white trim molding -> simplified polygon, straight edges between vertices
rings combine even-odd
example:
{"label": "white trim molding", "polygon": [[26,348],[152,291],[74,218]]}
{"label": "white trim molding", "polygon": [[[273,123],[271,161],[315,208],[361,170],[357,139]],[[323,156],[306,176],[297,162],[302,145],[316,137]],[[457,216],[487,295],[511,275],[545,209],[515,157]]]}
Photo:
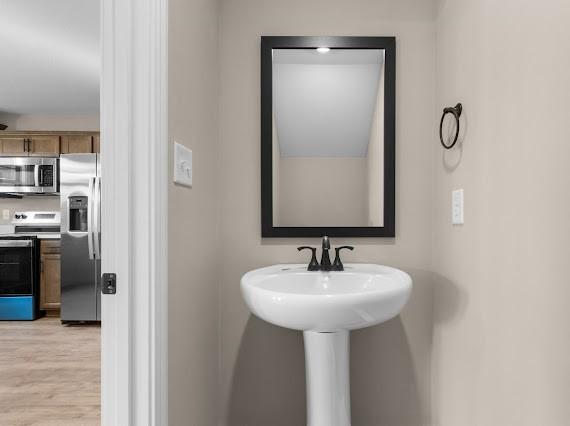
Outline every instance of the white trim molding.
{"label": "white trim molding", "polygon": [[102,272],[115,272],[117,276],[117,295],[103,295],[102,310],[102,426],[164,426],[168,425],[167,406],[167,265],[168,121],[167,104],[168,0],[102,0],[101,13],[102,64],[101,89],[101,143],[103,196],[102,207]]}

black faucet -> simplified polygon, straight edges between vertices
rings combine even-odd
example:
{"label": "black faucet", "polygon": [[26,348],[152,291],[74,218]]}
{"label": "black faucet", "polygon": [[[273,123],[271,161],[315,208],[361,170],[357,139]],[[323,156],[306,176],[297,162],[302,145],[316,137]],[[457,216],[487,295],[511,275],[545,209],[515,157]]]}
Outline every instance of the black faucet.
{"label": "black faucet", "polygon": [[331,271],[332,267],[329,254],[330,246],[330,241],[328,236],[323,236],[322,239],[322,252],[320,266],[320,270],[325,271]]}
{"label": "black faucet", "polygon": [[340,251],[343,249],[348,249],[352,251],[355,248],[352,246],[341,246],[335,248],[335,258],[332,266],[332,270],[335,271],[344,271],[344,267],[340,258]]}
{"label": "black faucet", "polygon": [[318,271],[320,270],[320,266],[317,260],[316,255],[316,248],[307,246],[302,246],[297,248],[299,252],[300,251],[303,250],[308,249],[312,251],[312,254],[310,262],[307,268],[308,271]]}
{"label": "black faucet", "polygon": [[340,258],[340,251],[343,249],[353,250],[355,248],[351,246],[342,246],[335,248],[335,256],[334,263],[331,264],[329,253],[330,247],[330,240],[328,236],[324,236],[322,239],[322,250],[321,263],[317,262],[316,254],[317,248],[306,246],[297,247],[299,251],[307,249],[311,250],[312,254],[310,262],[307,268],[308,271],[344,271],[344,267]]}

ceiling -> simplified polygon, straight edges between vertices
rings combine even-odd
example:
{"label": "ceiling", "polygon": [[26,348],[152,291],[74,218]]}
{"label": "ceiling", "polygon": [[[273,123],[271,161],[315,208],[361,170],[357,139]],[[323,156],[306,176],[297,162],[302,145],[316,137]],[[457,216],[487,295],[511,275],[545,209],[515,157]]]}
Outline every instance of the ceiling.
{"label": "ceiling", "polygon": [[314,49],[275,49],[273,53],[273,86],[274,118],[280,153],[282,157],[365,157],[367,153],[373,117],[376,107],[379,81],[384,60],[383,50],[374,49],[364,50],[331,49],[328,53],[319,53]]}
{"label": "ceiling", "polygon": [[99,77],[100,71],[99,38],[99,0],[0,0],[0,65],[0,112],[19,114],[99,114]]}

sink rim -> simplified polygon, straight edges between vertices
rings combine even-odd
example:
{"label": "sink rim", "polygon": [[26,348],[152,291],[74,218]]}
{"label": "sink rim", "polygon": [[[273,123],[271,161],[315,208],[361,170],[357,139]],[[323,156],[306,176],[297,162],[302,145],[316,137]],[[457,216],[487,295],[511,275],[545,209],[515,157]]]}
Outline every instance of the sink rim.
{"label": "sink rim", "polygon": [[376,275],[379,282],[372,291],[341,292],[336,294],[311,294],[311,292],[288,292],[276,290],[259,285],[266,278],[271,279],[286,267],[293,277],[297,272],[305,275],[344,274],[344,271],[325,272],[321,271],[307,272],[305,264],[278,264],[256,269],[244,274],[240,284],[242,297],[252,314],[271,324],[293,330],[326,332],[361,329],[382,323],[398,315],[409,300],[412,290],[412,278],[406,273],[398,269],[382,265],[363,263],[349,263],[346,267],[355,267],[363,274]]}
{"label": "sink rim", "polygon": [[[349,263],[345,264],[345,271],[307,271],[307,264],[294,264],[280,263],[252,270],[244,274],[241,279],[241,287],[250,287],[256,291],[263,292],[269,294],[278,294],[290,298],[323,298],[330,299],[341,298],[343,299],[355,297],[370,296],[406,291],[410,292],[412,287],[412,278],[405,272],[396,268],[383,265],[367,263]],[[335,276],[348,273],[375,276],[383,276],[391,282],[398,281],[397,284],[388,288],[374,288],[369,290],[359,291],[354,291],[343,293],[332,293],[328,294],[299,292],[282,291],[259,286],[254,280],[262,281],[267,278],[271,279],[270,275],[282,275],[279,272],[287,272],[283,275],[295,275],[300,272],[307,276],[314,275],[324,275]],[[360,270],[351,270],[347,271],[346,268],[357,268]]]}

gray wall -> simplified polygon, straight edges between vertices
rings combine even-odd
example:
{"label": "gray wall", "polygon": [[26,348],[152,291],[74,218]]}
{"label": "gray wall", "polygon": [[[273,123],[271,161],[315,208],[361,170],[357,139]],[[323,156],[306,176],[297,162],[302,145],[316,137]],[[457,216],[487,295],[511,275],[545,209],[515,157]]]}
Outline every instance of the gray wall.
{"label": "gray wall", "polygon": [[318,244],[318,240],[264,240],[260,238],[259,35],[394,35],[398,38],[397,110],[397,237],[393,239],[335,239],[333,243],[355,243],[356,249],[346,260],[378,262],[397,266],[411,273],[415,286],[412,298],[401,316],[381,326],[355,332],[352,336],[352,366],[353,424],[360,426],[429,424],[432,302],[429,268],[431,239],[431,180],[433,164],[429,161],[433,151],[435,91],[435,10],[432,2],[420,1],[363,0],[352,2],[316,0],[312,1],[243,0],[221,2],[220,115],[221,140],[219,172],[222,183],[220,228],[224,243],[220,245],[221,303],[221,424],[239,426],[282,426],[303,425],[305,420],[304,358],[301,334],[272,326],[250,315],[240,296],[239,283],[241,275],[250,269],[279,262],[297,262],[305,259],[294,249],[302,243]]}
{"label": "gray wall", "polygon": [[193,150],[194,166],[194,187],[190,189],[169,184],[169,410],[170,426],[208,426],[217,424],[219,405],[218,391],[219,375],[219,286],[218,273],[220,264],[216,257],[219,252],[218,225],[219,210],[218,193],[219,181],[218,158],[218,23],[219,9],[217,0],[169,0],[169,139],[188,146]]}
{"label": "gray wall", "polygon": [[[569,424],[570,342],[568,335],[570,291],[568,269],[570,230],[569,174],[570,144],[570,81],[569,77],[570,63],[570,4],[565,0],[526,1],[514,0],[442,0],[437,27],[437,117],[443,107],[462,101],[464,106],[462,125],[466,132],[461,149],[444,154],[441,148],[435,150],[433,269],[439,274],[434,282],[435,318],[433,365],[434,386],[433,391],[434,423],[440,426],[486,426],[505,425],[528,426],[561,426]],[[450,223],[451,189],[465,188],[465,226],[453,227]]]}
{"label": "gray wall", "polygon": [[43,114],[25,114],[21,115],[2,112],[0,110],[0,123],[8,126],[7,131],[35,130],[44,131],[99,131],[100,127],[100,119],[99,114],[87,115],[65,115]]}

